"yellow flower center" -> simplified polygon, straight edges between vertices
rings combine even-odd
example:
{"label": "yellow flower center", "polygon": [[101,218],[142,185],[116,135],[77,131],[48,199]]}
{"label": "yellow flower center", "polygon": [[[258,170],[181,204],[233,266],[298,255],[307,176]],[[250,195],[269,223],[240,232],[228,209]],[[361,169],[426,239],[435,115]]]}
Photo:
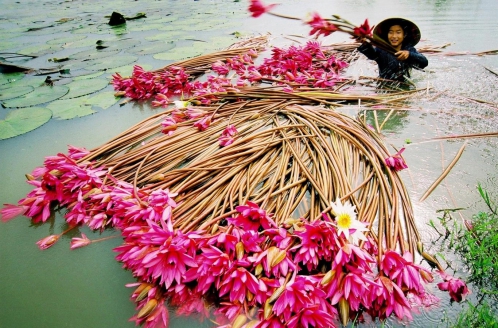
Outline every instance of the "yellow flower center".
{"label": "yellow flower center", "polygon": [[352,222],[352,220],[351,216],[347,213],[340,213],[336,218],[338,227],[341,229],[347,229],[351,226]]}

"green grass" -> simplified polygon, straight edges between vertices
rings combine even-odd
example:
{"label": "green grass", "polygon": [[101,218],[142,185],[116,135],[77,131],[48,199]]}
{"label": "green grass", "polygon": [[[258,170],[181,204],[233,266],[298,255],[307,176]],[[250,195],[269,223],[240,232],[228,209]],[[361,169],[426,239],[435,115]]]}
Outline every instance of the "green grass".
{"label": "green grass", "polygon": [[498,328],[497,306],[498,302],[498,220],[497,207],[489,195],[479,184],[478,190],[484,202],[488,207],[488,211],[479,213],[462,223],[452,218],[451,213],[459,209],[449,210],[441,210],[443,215],[439,220],[446,233],[439,232],[432,221],[430,225],[441,235],[445,237],[446,244],[450,249],[454,249],[461,258],[462,263],[469,269],[468,282],[472,283],[474,292],[479,300],[476,306],[469,301],[467,310],[463,312],[453,321],[449,321],[447,327],[456,328]]}

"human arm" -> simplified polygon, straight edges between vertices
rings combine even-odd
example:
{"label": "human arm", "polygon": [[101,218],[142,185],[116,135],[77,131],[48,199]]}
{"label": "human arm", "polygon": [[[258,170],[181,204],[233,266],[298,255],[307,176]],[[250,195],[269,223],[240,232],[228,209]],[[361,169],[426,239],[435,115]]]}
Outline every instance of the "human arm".
{"label": "human arm", "polygon": [[413,47],[409,47],[405,50],[402,50],[396,53],[395,54],[395,55],[398,60],[406,62],[408,64],[413,67],[421,69],[425,68],[428,64],[428,62],[427,58],[423,55],[417,52],[415,48]]}
{"label": "human arm", "polygon": [[368,59],[373,60],[377,60],[377,59],[379,56],[377,52],[376,48],[373,47],[371,43],[367,42],[364,42],[357,48],[359,52],[365,55]]}

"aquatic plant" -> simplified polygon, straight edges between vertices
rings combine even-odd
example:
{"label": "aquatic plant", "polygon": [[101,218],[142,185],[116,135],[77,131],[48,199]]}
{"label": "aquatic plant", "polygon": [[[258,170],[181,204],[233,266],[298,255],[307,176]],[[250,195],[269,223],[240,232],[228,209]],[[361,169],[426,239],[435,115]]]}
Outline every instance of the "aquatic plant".
{"label": "aquatic plant", "polygon": [[[66,208],[65,219],[70,229],[83,225],[97,231],[112,228],[120,231],[124,243],[116,248],[116,258],[137,279],[132,297],[137,306],[137,313],[131,320],[146,327],[168,326],[167,304],[177,308],[180,314],[200,313],[208,317],[210,304],[217,305],[214,313],[216,325],[238,327],[332,327],[367,314],[374,320],[383,320],[392,315],[407,321],[417,304],[428,306],[438,301],[423,286],[434,281],[430,270],[413,262],[416,249],[431,264],[442,270],[437,260],[423,251],[409,196],[397,171],[403,166],[400,152],[392,156],[378,134],[363,121],[334,110],[344,102],[361,102],[368,107],[383,101],[395,102],[407,94],[367,95],[338,94],[345,81],[339,76],[345,65],[331,49],[323,48],[318,42],[309,42],[303,47],[276,48],[260,66],[254,65],[255,47],[232,49],[184,61],[150,72],[136,66],[130,79],[115,75],[113,83],[118,92],[136,100],[153,99],[166,110],[137,124],[93,151],[70,146],[68,153],[47,157],[42,167],[27,175],[28,183],[35,188],[15,205],[5,205],[1,212],[4,222],[21,213],[37,223],[47,222],[55,208]],[[468,293],[461,281],[444,273],[442,287],[459,301]],[[41,239],[40,249],[52,248],[60,234]],[[92,243],[83,235],[72,240],[72,249]],[[207,67],[216,73],[203,82],[195,80]],[[170,106],[171,99],[181,95],[186,97]],[[363,33],[369,29],[366,23],[355,33]],[[228,72],[234,72],[239,79],[234,83]]]}

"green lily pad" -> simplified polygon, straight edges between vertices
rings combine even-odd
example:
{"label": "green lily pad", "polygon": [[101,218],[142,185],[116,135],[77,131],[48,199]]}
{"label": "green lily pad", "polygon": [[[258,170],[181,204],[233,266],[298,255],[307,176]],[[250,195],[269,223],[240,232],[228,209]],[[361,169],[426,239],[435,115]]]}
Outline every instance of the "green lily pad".
{"label": "green lily pad", "polygon": [[174,61],[181,60],[198,56],[202,54],[202,50],[197,49],[199,48],[191,47],[177,47],[168,52],[160,53],[157,54],[153,56],[155,59],[164,60],[169,60]]}
{"label": "green lily pad", "polygon": [[136,61],[138,58],[137,56],[127,55],[120,56],[116,56],[99,59],[92,61],[93,64],[84,68],[87,70],[97,71],[100,70],[105,70],[126,65],[130,64]]}
{"label": "green lily pad", "polygon": [[[78,48],[89,47],[94,46],[95,47],[98,41],[102,39],[90,38],[84,38],[86,39],[81,39],[74,42],[70,42],[66,43],[62,46],[64,49],[69,49]],[[80,35],[75,35],[75,39],[76,38]]]}
{"label": "green lily pad", "polygon": [[88,99],[85,103],[88,104],[99,107],[103,109],[107,109],[116,103],[120,98],[114,96],[114,92],[108,91],[110,92],[102,92]]}
{"label": "green lily pad", "polygon": [[0,89],[0,101],[15,98],[26,94],[33,91],[35,89],[31,86],[18,86],[20,87],[12,88]]}
{"label": "green lily pad", "polygon": [[109,49],[111,50],[104,49],[100,50],[94,49],[89,49],[91,50],[82,51],[69,56],[70,59],[87,60],[92,60],[106,57],[111,56],[116,54],[121,50],[117,49]]}
{"label": "green lily pad", "polygon": [[158,34],[151,36],[146,37],[145,39],[151,41],[174,41],[191,37],[193,37],[193,35],[186,34],[184,31],[169,31],[167,32]]}
{"label": "green lily pad", "polygon": [[[115,68],[112,69],[113,74],[115,73],[119,73],[120,75],[124,77],[127,76],[131,76],[133,71],[134,65],[125,65],[127,66],[123,66]],[[148,64],[140,64],[141,67],[146,71],[148,71],[152,69],[152,65]]]}
{"label": "green lily pad", "polygon": [[92,105],[85,102],[88,100],[86,97],[80,97],[82,98],[59,100],[55,101],[51,103],[47,106],[52,112],[55,119],[63,120],[72,119],[77,117],[81,117],[93,114],[96,112],[92,109]]}
{"label": "green lily pad", "polygon": [[116,35],[123,35],[128,33],[128,29],[127,24],[121,24],[123,25],[113,26],[111,27],[110,31]]}
{"label": "green lily pad", "polygon": [[94,72],[82,71],[80,75],[74,76],[73,74],[73,81],[83,80],[88,79],[92,79],[100,76],[104,74],[106,72],[102,71]]}
{"label": "green lily pad", "polygon": [[69,87],[69,92],[59,99],[68,99],[75,98],[90,94],[103,89],[109,84],[109,80],[99,79],[86,79],[74,81],[66,85]]}
{"label": "green lily pad", "polygon": [[155,43],[151,43],[144,47],[138,47],[131,49],[128,50],[128,52],[138,55],[144,55],[155,54],[168,51],[174,48],[177,45],[173,42],[153,42]]}
{"label": "green lily pad", "polygon": [[47,44],[52,45],[61,45],[63,46],[68,43],[73,43],[84,39],[88,37],[85,35],[73,35],[71,36],[58,38],[47,41]]}
{"label": "green lily pad", "polygon": [[32,107],[28,108],[22,108],[14,110],[8,113],[4,120],[0,120],[0,140],[14,137],[31,131],[39,127],[49,121],[52,116],[50,109],[38,107]]}
{"label": "green lily pad", "polygon": [[20,72],[14,72],[16,73],[12,73],[0,74],[0,85],[9,84],[7,83],[12,83],[21,79],[25,77],[25,74]]}
{"label": "green lily pad", "polygon": [[147,31],[162,28],[164,25],[164,23],[159,23],[143,24],[143,22],[140,22],[140,24],[135,26],[128,27],[128,30],[131,31]]}
{"label": "green lily pad", "polygon": [[23,96],[14,99],[8,100],[3,102],[3,106],[8,107],[26,107],[33,106],[49,102],[58,99],[68,93],[69,89],[67,86],[39,86],[33,91]]}
{"label": "green lily pad", "polygon": [[121,50],[131,48],[136,46],[142,43],[138,40],[134,39],[122,39],[124,40],[110,41],[105,41],[100,44],[100,45],[109,47],[104,49],[102,49],[108,51],[116,49]]}
{"label": "green lily pad", "polygon": [[60,45],[40,44],[36,45],[32,45],[30,46],[17,51],[18,53],[26,55],[41,56],[46,54],[50,54],[58,51],[61,49]]}

